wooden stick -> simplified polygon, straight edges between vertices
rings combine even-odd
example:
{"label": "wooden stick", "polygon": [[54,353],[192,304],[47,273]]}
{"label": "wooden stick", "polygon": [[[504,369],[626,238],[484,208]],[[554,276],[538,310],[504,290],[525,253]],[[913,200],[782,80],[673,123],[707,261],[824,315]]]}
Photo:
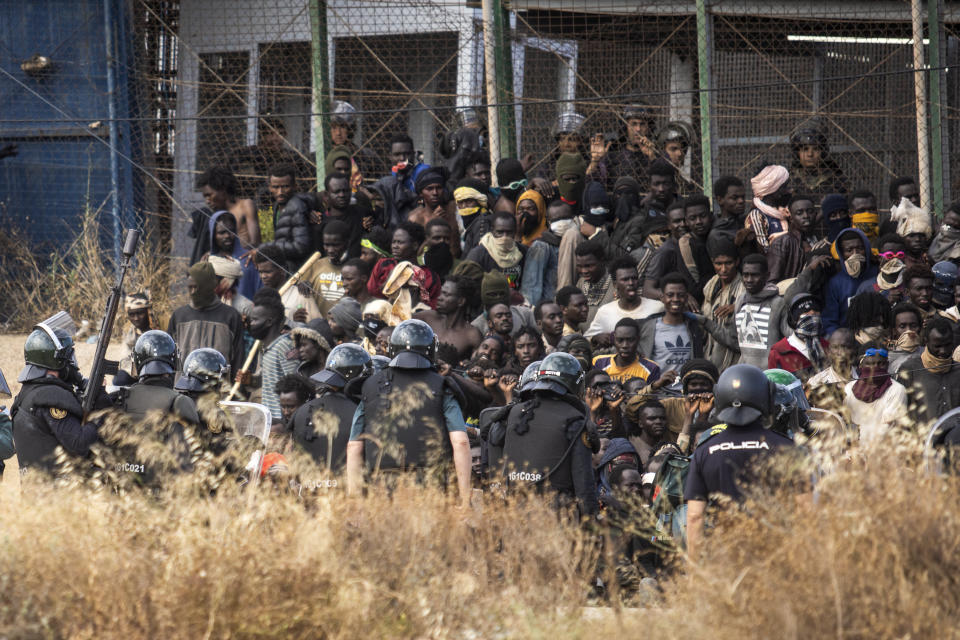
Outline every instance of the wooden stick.
{"label": "wooden stick", "polygon": [[[322,256],[320,252],[316,252],[279,288],[278,292],[281,296],[293,286],[297,284],[306,273]],[[261,341],[257,339],[252,346],[239,373],[247,373],[252,366],[259,350],[262,345]],[[239,392],[241,384],[235,381],[225,400],[232,400]]]}

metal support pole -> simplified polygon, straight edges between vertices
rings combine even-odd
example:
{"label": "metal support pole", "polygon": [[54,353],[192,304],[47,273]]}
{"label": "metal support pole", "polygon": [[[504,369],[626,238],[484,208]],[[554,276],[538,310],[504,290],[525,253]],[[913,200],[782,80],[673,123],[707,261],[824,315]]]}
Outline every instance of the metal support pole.
{"label": "metal support pole", "polygon": [[944,213],[945,197],[943,139],[941,93],[944,88],[944,71],[939,69],[942,65],[940,9],[938,0],[928,0],[929,64],[931,68],[929,72],[930,92],[930,132],[932,172],[932,210],[936,216],[941,217]]}
{"label": "metal support pole", "polygon": [[701,143],[702,181],[704,192],[712,199],[713,171],[713,160],[714,152],[711,125],[711,107],[713,100],[711,88],[712,55],[712,27],[706,5],[708,0],[697,0],[696,8],[698,72]]}
{"label": "metal support pole", "polygon": [[508,27],[509,21],[509,16],[503,5],[502,0],[493,0],[493,24],[495,43],[494,51],[497,87],[496,100],[498,104],[500,131],[499,141],[501,156],[517,158],[515,111],[513,107],[513,77],[512,50]]}
{"label": "metal support pole", "polygon": [[914,80],[916,115],[917,149],[918,153],[918,177],[921,200],[923,205],[928,208],[931,206],[931,187],[929,145],[926,98],[926,75],[923,71],[924,67],[923,42],[923,23],[922,0],[911,0]]}
{"label": "metal support pole", "polygon": [[315,145],[315,154],[317,191],[322,191],[325,178],[325,158],[331,143],[329,138],[331,93],[328,59],[327,0],[310,0],[311,39],[313,83],[312,122]]}
{"label": "metal support pole", "polygon": [[[482,11],[484,51],[485,78],[490,154],[491,166],[495,169],[501,158],[500,140],[502,135],[499,118],[499,109],[495,105],[497,101],[497,87],[495,54],[496,44],[496,39],[494,23],[494,0],[482,0]],[[493,171],[493,183],[496,187],[496,172]]]}
{"label": "metal support pole", "polygon": [[122,241],[121,206],[119,188],[119,177],[120,171],[118,150],[120,141],[117,118],[117,94],[115,65],[116,61],[116,40],[114,32],[115,24],[113,5],[114,0],[103,0],[105,43],[106,73],[109,126],[111,188],[111,204],[114,258],[114,263],[119,270],[121,263]]}

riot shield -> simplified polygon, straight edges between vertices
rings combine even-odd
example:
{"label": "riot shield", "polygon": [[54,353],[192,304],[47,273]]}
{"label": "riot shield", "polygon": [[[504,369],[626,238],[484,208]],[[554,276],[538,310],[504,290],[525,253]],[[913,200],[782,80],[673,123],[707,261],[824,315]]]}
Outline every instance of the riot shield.
{"label": "riot shield", "polygon": [[258,443],[245,469],[249,472],[249,484],[256,485],[259,480],[261,465],[268,441],[272,422],[271,412],[263,405],[255,403],[234,401],[220,401],[219,406],[226,416],[234,432],[239,439],[249,438],[256,439]]}
{"label": "riot shield", "polygon": [[12,397],[11,391],[4,377],[2,370],[0,370],[0,399],[8,398]]}
{"label": "riot shield", "polygon": [[945,437],[949,431],[960,423],[960,407],[950,410],[938,419],[932,426],[925,440],[923,454],[924,467],[927,472],[934,473],[941,473],[945,472],[946,455],[943,450]]}

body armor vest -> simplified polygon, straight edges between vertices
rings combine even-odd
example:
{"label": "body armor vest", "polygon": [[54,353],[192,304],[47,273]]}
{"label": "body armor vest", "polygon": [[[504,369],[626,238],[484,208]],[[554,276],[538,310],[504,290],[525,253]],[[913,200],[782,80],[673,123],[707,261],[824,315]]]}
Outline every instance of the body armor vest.
{"label": "body armor vest", "polygon": [[421,369],[415,370],[388,368],[375,374],[365,381],[361,390],[365,413],[365,449],[367,465],[372,469],[391,470],[425,469],[435,467],[452,459],[452,452],[443,411],[445,379],[433,370]]}
{"label": "body armor vest", "polygon": [[310,454],[314,461],[320,466],[334,471],[342,469],[345,465],[346,449],[357,404],[342,393],[335,391],[329,391],[312,400],[298,409],[292,419],[294,441]]}
{"label": "body armor vest", "polygon": [[569,454],[572,439],[579,437],[585,423],[584,413],[564,400],[552,395],[537,395],[532,399],[516,405],[512,408],[508,417],[502,456],[504,464],[503,473],[510,484],[548,484],[553,488],[564,493],[573,493],[574,486]]}

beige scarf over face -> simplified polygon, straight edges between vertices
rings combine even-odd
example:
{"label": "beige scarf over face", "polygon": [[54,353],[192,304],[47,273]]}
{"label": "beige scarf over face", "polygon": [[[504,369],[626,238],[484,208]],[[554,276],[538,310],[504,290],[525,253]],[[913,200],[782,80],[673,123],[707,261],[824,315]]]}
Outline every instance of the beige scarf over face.
{"label": "beige scarf over face", "polygon": [[487,232],[479,241],[479,245],[484,247],[498,266],[504,269],[516,266],[522,258],[522,254],[517,247],[514,239],[509,237],[503,238],[497,238],[491,232]]}

